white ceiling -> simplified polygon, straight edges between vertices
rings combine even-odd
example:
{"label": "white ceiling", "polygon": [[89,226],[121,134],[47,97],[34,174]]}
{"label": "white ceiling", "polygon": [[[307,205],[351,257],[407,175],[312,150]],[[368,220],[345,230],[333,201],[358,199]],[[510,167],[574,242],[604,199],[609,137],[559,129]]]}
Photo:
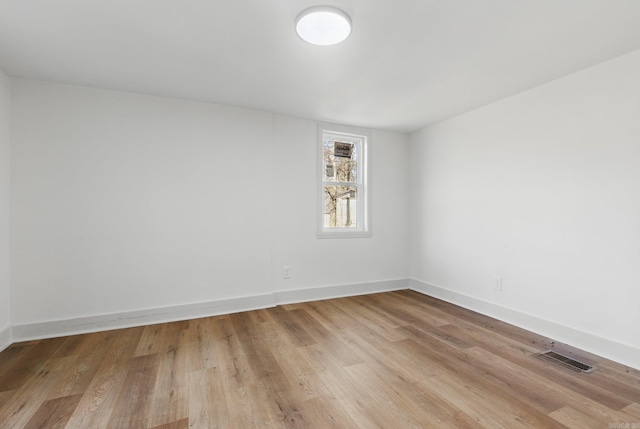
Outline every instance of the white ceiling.
{"label": "white ceiling", "polygon": [[[640,0],[326,0],[59,0],[0,0],[0,67],[7,75],[253,108],[318,120],[409,132],[640,48]],[[301,41],[294,32],[294,19],[301,10],[316,4],[330,4],[340,7],[352,16],[354,27],[351,37],[335,47],[317,47]]]}

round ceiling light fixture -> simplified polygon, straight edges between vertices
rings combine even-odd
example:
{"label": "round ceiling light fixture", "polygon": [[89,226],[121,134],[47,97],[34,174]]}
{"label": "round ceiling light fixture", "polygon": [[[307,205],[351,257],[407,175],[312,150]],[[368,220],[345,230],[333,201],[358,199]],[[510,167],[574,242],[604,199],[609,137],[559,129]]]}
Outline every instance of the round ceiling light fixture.
{"label": "round ceiling light fixture", "polygon": [[327,46],[337,44],[345,40],[351,34],[351,18],[343,11],[334,7],[326,6],[314,6],[304,10],[296,17],[296,31],[300,38],[311,44],[322,46]]}

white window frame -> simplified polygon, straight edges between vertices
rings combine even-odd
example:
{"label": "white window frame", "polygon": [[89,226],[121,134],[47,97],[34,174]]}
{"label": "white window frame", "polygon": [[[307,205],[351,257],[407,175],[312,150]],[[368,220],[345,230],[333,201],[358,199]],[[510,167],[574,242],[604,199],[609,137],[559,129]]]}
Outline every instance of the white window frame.
{"label": "white window frame", "polygon": [[[317,190],[318,194],[317,207],[317,238],[364,238],[372,236],[370,208],[371,204],[370,180],[371,134],[369,130],[332,124],[318,124],[318,149],[317,174],[318,185]],[[324,181],[324,172],[323,157],[324,139],[327,134],[346,142],[361,141],[361,159],[358,165],[358,180],[357,185],[359,194],[357,199],[356,218],[357,227],[324,227],[324,186],[336,183]]]}

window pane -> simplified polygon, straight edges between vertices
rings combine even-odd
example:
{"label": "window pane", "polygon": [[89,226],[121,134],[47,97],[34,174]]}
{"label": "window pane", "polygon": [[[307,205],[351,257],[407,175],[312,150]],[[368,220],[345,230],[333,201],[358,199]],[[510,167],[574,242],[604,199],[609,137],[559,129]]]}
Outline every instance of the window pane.
{"label": "window pane", "polygon": [[[338,142],[339,149],[345,145],[351,145],[352,149],[351,154],[351,158],[336,156],[336,141],[325,139],[323,143],[323,181],[332,181],[357,183],[358,179],[358,170],[359,144],[343,142]],[[338,150],[337,154],[344,154],[344,151]]]}
{"label": "window pane", "polygon": [[324,227],[332,228],[335,227],[357,227],[357,187],[353,186],[324,186]]}

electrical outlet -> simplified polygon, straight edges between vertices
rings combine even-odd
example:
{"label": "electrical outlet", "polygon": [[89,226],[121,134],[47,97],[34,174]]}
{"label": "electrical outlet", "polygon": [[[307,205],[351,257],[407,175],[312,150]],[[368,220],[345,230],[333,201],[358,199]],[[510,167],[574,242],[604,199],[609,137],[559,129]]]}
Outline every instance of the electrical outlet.
{"label": "electrical outlet", "polygon": [[494,290],[497,291],[502,292],[502,278],[501,276],[497,276],[495,277],[494,278]]}
{"label": "electrical outlet", "polygon": [[290,277],[290,267],[288,266],[283,266],[283,271],[282,278],[285,279],[289,279]]}

